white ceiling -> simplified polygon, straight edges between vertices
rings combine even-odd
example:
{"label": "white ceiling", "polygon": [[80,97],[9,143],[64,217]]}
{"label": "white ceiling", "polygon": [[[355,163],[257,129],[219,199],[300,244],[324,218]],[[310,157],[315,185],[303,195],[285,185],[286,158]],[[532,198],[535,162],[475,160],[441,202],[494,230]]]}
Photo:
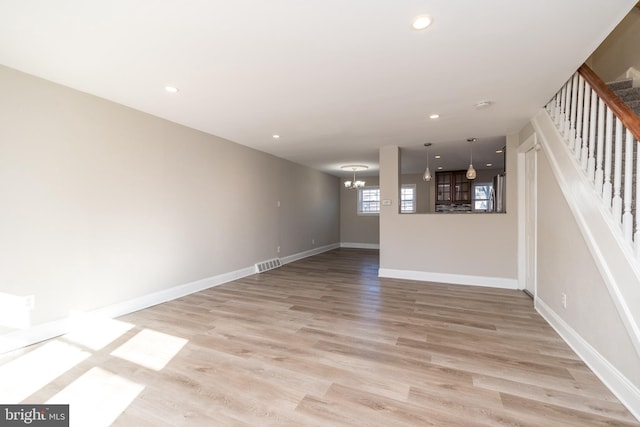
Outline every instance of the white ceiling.
{"label": "white ceiling", "polygon": [[[370,165],[368,174],[377,173],[379,146],[422,147],[426,140],[449,148],[459,144],[467,151],[466,137],[490,140],[518,131],[598,45],[638,0],[401,0],[55,0],[0,0],[0,63],[19,70],[339,176],[345,176],[339,166],[353,163]],[[421,33],[411,28],[412,17],[425,13],[433,16],[433,24]],[[485,99],[494,102],[490,108],[478,110],[473,105]],[[166,84],[181,89],[176,95],[164,92]],[[428,115],[438,112],[441,118],[431,121]]]}

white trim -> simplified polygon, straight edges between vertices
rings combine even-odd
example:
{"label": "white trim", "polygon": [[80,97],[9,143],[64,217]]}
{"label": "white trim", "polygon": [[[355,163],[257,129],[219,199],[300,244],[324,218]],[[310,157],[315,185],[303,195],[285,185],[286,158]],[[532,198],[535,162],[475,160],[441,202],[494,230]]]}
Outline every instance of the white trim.
{"label": "white trim", "polygon": [[538,136],[557,182],[567,202],[597,266],[638,355],[640,354],[640,271],[631,247],[625,243],[619,230],[620,226],[616,224],[584,173],[578,169],[566,144],[546,110],[541,109],[531,121]]}
{"label": "white trim", "polygon": [[[379,185],[374,185],[370,186],[367,186],[357,189],[357,193],[356,214],[359,216],[379,216],[382,204],[381,193]],[[376,212],[364,212],[361,210],[362,206],[362,192],[366,190],[372,190],[374,189],[378,189],[379,205],[379,210]]]}
{"label": "white trim", "polygon": [[[102,317],[113,318],[121,316],[207,289],[245,277],[256,274],[255,265],[241,269],[225,273],[152,293],[129,300],[107,306],[91,311],[91,313]],[[60,319],[31,327],[27,329],[10,332],[0,336],[0,354],[15,350],[33,344],[65,334],[69,331],[67,319]],[[339,248],[340,244],[336,243],[280,258],[283,264],[288,263],[324,252]]]}
{"label": "white trim", "polygon": [[[400,188],[400,213],[405,214],[411,214],[416,213],[417,201],[416,197],[417,195],[416,184],[402,184]],[[413,190],[412,199],[413,205],[413,209],[410,211],[402,211],[402,189],[405,188],[410,188]]]}
{"label": "white trim", "polygon": [[490,180],[489,182],[483,181],[473,180],[471,186],[471,206],[472,212],[477,213],[491,213],[486,209],[476,209],[476,202],[481,201],[487,201],[487,207],[490,207],[491,196],[487,199],[480,199],[476,198],[476,187],[487,186],[491,187],[494,185]]}
{"label": "white trim", "polygon": [[518,259],[517,263],[518,269],[518,289],[525,289],[526,279],[526,244],[525,215],[525,204],[526,206],[525,193],[526,180],[525,171],[525,157],[527,152],[535,147],[537,143],[537,135],[534,133],[529,137],[518,147],[517,156],[517,180],[518,190],[517,195],[518,217]]}
{"label": "white trim", "polygon": [[68,319],[61,319],[34,326],[27,329],[14,331],[0,336],[0,355],[11,351],[37,343],[58,336],[65,334],[68,330]]}
{"label": "white trim", "polygon": [[540,314],[578,355],[585,363],[612,392],[627,408],[636,418],[640,420],[640,391],[637,387],[573,329],[556,313],[539,298],[535,301],[535,308]]}
{"label": "white trim", "polygon": [[380,245],[375,243],[365,243],[345,242],[341,242],[340,245],[341,248],[347,248],[368,249],[380,249]]}
{"label": "white trim", "polygon": [[[91,311],[91,313],[101,317],[114,318],[137,311],[172,300],[235,280],[255,274],[255,267],[253,266],[199,280],[117,303]],[[11,332],[0,336],[0,354],[10,351],[67,333],[68,329],[67,319],[60,319],[31,327],[27,329]]]}
{"label": "white trim", "polygon": [[144,296],[105,307],[94,311],[94,313],[107,317],[117,317],[172,300],[204,290],[235,280],[255,274],[255,266],[251,266],[246,268],[214,276],[164,290],[155,292]]}
{"label": "white trim", "polygon": [[[91,311],[92,314],[108,318],[114,318],[166,302],[248,276],[256,274],[255,266],[245,268],[199,280],[167,289],[155,292],[129,300],[114,304]],[[68,319],[60,319],[31,327],[27,329],[10,332],[0,336],[0,354],[15,350],[33,344],[62,335],[68,332]],[[295,261],[340,247],[338,243],[316,248],[281,258],[283,264]]]}
{"label": "white trim", "polygon": [[[535,159],[534,170],[535,187],[531,195],[526,193],[526,156],[532,149],[537,151],[542,147],[538,143],[537,135],[535,132],[518,147],[517,160],[518,167],[517,171],[518,185],[518,257],[517,265],[518,267],[518,285],[519,289],[526,290],[527,256],[526,246],[527,242],[526,217],[527,212],[525,210],[527,202],[525,197],[531,197],[531,204],[537,207],[537,158]],[[534,248],[534,271],[533,286],[534,290],[533,294],[534,300],[537,293],[536,262],[535,258],[537,251],[537,231],[534,235],[534,240],[533,244]],[[534,227],[537,223],[537,216],[534,212]]]}
{"label": "white trim", "polygon": [[399,279],[412,280],[431,282],[445,283],[461,285],[482,286],[506,289],[518,289],[518,283],[517,279],[482,276],[476,276],[453,274],[419,271],[379,268],[379,277]]}
{"label": "white trim", "polygon": [[285,264],[289,263],[312,256],[335,249],[340,247],[340,243],[335,243],[333,244],[327,245],[319,247],[309,250],[305,251],[295,254],[287,256],[281,258],[281,263]]}
{"label": "white trim", "polygon": [[633,67],[630,67],[625,73],[625,77],[628,79],[632,79],[633,81],[632,86],[635,87],[640,87],[640,71],[639,71]]}

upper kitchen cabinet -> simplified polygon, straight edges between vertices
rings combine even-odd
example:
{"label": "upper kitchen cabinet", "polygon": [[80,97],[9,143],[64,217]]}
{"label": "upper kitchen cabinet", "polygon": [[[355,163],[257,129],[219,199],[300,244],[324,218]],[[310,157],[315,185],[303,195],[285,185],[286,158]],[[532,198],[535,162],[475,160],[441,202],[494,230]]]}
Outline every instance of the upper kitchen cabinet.
{"label": "upper kitchen cabinet", "polygon": [[435,175],[436,195],[435,203],[436,212],[453,211],[471,211],[472,196],[471,192],[472,186],[472,182],[466,178],[466,171],[437,172]]}

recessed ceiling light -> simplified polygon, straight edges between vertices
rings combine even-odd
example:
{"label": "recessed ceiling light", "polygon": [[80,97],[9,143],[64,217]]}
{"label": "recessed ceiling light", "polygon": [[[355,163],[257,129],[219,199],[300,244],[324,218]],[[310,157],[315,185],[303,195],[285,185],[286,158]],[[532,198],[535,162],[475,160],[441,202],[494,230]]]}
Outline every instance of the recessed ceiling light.
{"label": "recessed ceiling light", "polygon": [[489,167],[493,166],[493,164],[491,163],[487,163],[486,166]]}
{"label": "recessed ceiling light", "polygon": [[443,168],[444,167],[441,166],[437,167],[437,170],[442,170]]}
{"label": "recessed ceiling light", "polygon": [[275,134],[271,136],[275,139],[279,139],[280,137],[280,135],[276,134]]}
{"label": "recessed ceiling light", "polygon": [[440,117],[439,114],[432,114],[428,117],[431,119],[438,119]]}
{"label": "recessed ceiling light", "polygon": [[435,155],[435,159],[440,159],[441,157],[441,155]]}
{"label": "recessed ceiling light", "polygon": [[176,93],[180,90],[179,89],[173,86],[165,86],[165,91],[171,93]]}
{"label": "recessed ceiling light", "polygon": [[432,18],[428,15],[420,15],[413,19],[412,26],[415,30],[423,30],[427,28],[432,22]]}
{"label": "recessed ceiling light", "polygon": [[502,149],[499,149],[495,151],[496,154],[500,154],[504,152],[503,151]]}

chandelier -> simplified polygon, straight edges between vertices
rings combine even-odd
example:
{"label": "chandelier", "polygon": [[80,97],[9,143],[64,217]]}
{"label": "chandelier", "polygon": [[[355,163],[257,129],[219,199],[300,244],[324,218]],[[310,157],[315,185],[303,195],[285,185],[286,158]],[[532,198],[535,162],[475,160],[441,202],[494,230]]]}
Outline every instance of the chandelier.
{"label": "chandelier", "polygon": [[356,180],[356,171],[360,171],[368,169],[368,166],[362,165],[347,165],[340,167],[344,170],[351,170],[353,173],[353,180],[348,180],[344,182],[345,188],[350,189],[354,189],[363,188],[365,185],[365,181]]}

